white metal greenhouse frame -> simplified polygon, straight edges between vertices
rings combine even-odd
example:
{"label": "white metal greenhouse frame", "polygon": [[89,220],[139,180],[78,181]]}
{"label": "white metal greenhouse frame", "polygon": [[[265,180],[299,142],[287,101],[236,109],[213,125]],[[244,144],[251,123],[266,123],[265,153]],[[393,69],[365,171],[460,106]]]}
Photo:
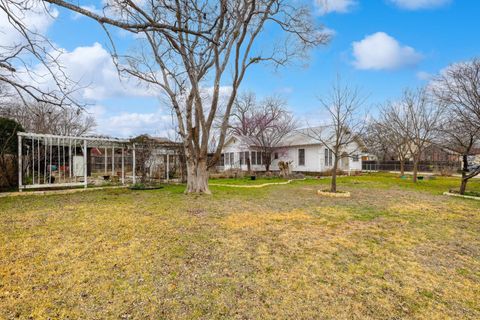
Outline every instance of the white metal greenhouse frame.
{"label": "white metal greenhouse frame", "polygon": [[[128,140],[109,138],[86,137],[80,136],[67,136],[44,134],[18,132],[18,179],[19,191],[26,189],[34,189],[56,187],[65,187],[84,186],[86,189],[88,182],[88,166],[87,151],[89,147],[92,148],[105,149],[105,174],[111,168],[107,168],[107,149],[112,149],[112,164],[111,171],[114,176],[115,164],[115,149],[122,149],[121,172],[121,182],[125,185],[125,151],[132,147],[133,163],[133,168],[135,168],[135,145],[130,144]],[[83,157],[83,181],[77,181],[77,175],[72,170],[72,157],[78,157],[77,152],[79,148]],[[23,160],[28,158],[31,163],[31,168],[27,168],[27,174],[31,173],[31,183],[24,183],[23,174]],[[57,183],[52,183],[52,167],[56,156],[58,161],[56,161],[59,178]],[[24,142],[29,140],[30,142],[25,156],[23,153]],[[136,183],[135,170],[133,170],[133,183]],[[64,171],[63,180],[60,170],[63,165]],[[68,176],[64,169],[68,164]],[[65,156],[68,151],[68,157]]]}

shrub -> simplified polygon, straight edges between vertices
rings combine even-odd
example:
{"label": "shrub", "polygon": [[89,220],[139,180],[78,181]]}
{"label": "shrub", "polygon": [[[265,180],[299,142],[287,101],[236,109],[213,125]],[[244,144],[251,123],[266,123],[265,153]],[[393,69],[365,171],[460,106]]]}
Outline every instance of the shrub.
{"label": "shrub", "polygon": [[17,155],[18,149],[17,137],[17,133],[24,131],[23,127],[19,123],[14,120],[6,118],[0,118],[0,150],[1,154],[10,154]]}
{"label": "shrub", "polygon": [[17,185],[17,162],[18,146],[17,133],[23,131],[23,127],[19,123],[14,120],[6,118],[0,118],[0,187],[12,187]]}

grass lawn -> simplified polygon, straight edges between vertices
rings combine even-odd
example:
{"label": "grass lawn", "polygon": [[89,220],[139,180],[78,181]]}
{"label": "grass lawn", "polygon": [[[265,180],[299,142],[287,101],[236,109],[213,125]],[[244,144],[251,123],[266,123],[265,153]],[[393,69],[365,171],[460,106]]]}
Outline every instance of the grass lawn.
{"label": "grass lawn", "polygon": [[248,177],[238,178],[214,179],[210,179],[209,183],[213,184],[244,185],[257,185],[269,183],[287,182],[289,180],[287,179],[276,177],[257,177],[255,180],[251,180],[250,176],[246,176]]}
{"label": "grass lawn", "polygon": [[[116,189],[61,195],[0,198],[0,318],[69,319],[328,319],[480,319],[480,201],[447,197],[440,194],[458,185],[458,179],[442,178],[420,182],[416,185],[387,174],[339,178],[339,188],[353,193],[351,198],[323,198],[316,195],[316,190],[325,187],[329,180],[311,179],[257,189],[212,186],[213,196],[184,196],[182,186],[171,186],[151,191],[135,191]],[[480,191],[480,179],[469,184],[470,190]]]}

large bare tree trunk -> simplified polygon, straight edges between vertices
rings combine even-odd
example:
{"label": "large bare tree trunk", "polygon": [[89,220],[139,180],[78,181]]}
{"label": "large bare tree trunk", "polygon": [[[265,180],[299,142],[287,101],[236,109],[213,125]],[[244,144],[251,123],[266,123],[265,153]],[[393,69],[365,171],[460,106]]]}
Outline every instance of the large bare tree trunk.
{"label": "large bare tree trunk", "polygon": [[468,165],[468,157],[465,153],[462,157],[463,166],[462,171],[462,178],[459,192],[460,192],[461,195],[465,195],[463,194],[465,193],[468,180],[467,175],[469,163]]}
{"label": "large bare tree trunk", "polygon": [[465,193],[468,181],[468,179],[464,177],[464,174],[462,174],[462,178],[461,182],[460,189],[459,193],[462,195],[466,194]]}
{"label": "large bare tree trunk", "polygon": [[201,160],[197,163],[192,160],[187,160],[187,187],[184,193],[198,193],[211,194],[208,185],[208,173],[207,164],[206,160]]}
{"label": "large bare tree trunk", "polygon": [[417,182],[418,170],[418,164],[419,160],[417,156],[415,156],[413,160],[413,182]]}
{"label": "large bare tree trunk", "polygon": [[271,160],[271,156],[266,150],[265,152],[265,156],[263,158],[265,165],[266,173],[269,173],[270,172]]}
{"label": "large bare tree trunk", "polygon": [[337,191],[337,174],[338,162],[339,160],[337,156],[335,154],[334,159],[334,165],[333,167],[331,185],[330,192],[336,193]]}

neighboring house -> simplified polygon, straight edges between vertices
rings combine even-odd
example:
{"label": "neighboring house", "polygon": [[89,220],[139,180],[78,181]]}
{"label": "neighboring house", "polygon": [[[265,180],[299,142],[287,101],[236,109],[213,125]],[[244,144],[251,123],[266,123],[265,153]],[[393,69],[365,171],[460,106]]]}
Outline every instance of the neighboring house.
{"label": "neighboring house", "polygon": [[[278,163],[281,161],[290,162],[290,167],[292,172],[305,172],[316,173],[328,171],[332,169],[334,159],[332,151],[319,141],[306,135],[306,129],[295,131],[283,139],[279,146],[272,151],[270,171],[279,171]],[[218,166],[218,170],[228,170],[232,169],[248,171],[248,161],[250,161],[252,171],[265,171],[265,155],[258,146],[251,145],[247,137],[235,135],[231,135],[227,139],[223,148],[220,162]],[[341,158],[338,169],[345,171],[358,171],[362,170],[363,146],[359,143],[354,143],[348,146],[344,157]]]}
{"label": "neighboring house", "polygon": [[420,161],[433,162],[448,162],[457,163],[461,160],[461,156],[457,153],[442,147],[434,144],[430,144],[423,150],[420,156]]}

